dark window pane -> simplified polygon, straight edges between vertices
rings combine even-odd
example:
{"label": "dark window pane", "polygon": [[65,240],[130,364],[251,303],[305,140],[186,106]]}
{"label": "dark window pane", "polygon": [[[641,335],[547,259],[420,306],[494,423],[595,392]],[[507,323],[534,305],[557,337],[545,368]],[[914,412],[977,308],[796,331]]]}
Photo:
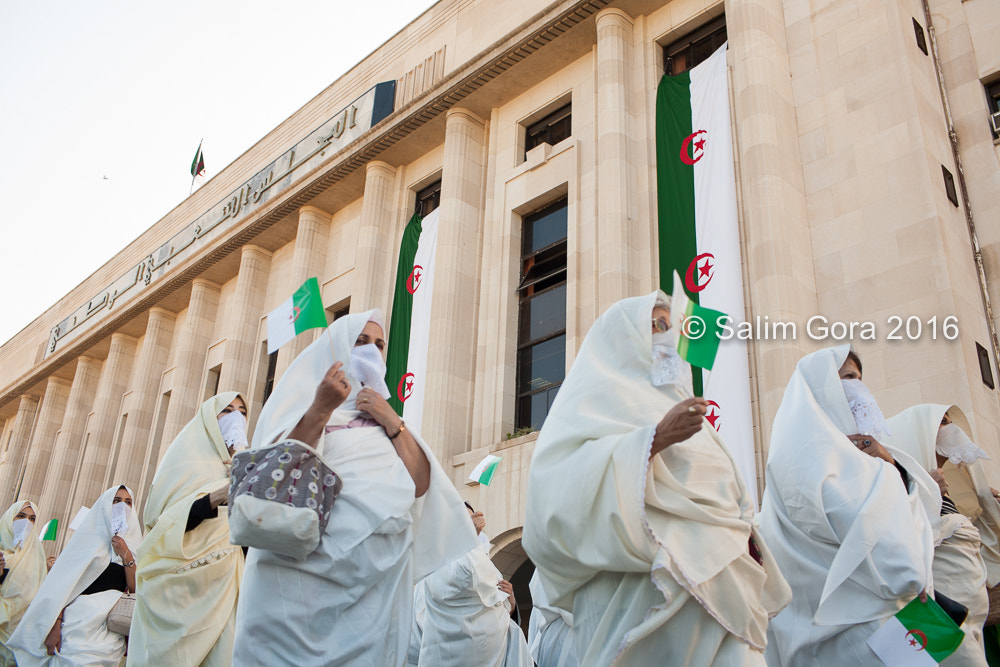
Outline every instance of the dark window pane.
{"label": "dark window pane", "polygon": [[554,245],[539,253],[524,260],[524,265],[522,269],[522,278],[517,290],[524,296],[529,296],[566,280],[566,260],[567,246],[565,241]]}
{"label": "dark window pane", "polygon": [[677,75],[693,68],[705,60],[721,46],[726,40],[725,18],[721,17],[664,49],[665,71],[667,75]]}
{"label": "dark window pane", "polygon": [[565,334],[539,344],[520,350],[518,354],[518,393],[522,394],[543,389],[552,385],[561,383],[565,376]]}
{"label": "dark window pane", "polygon": [[519,344],[525,344],[554,334],[564,330],[566,326],[566,283],[528,299],[523,300],[519,309]]}
{"label": "dark window pane", "polygon": [[522,397],[518,400],[518,416],[516,428],[525,428],[529,427],[535,429],[541,428],[547,415],[549,406],[547,392],[542,392]]}
{"label": "dark window pane", "polygon": [[440,203],[441,189],[441,183],[439,181],[419,191],[416,196],[416,213],[422,217],[425,217],[438,207]]}
{"label": "dark window pane", "polygon": [[545,210],[536,216],[526,217],[524,225],[524,237],[522,245],[522,254],[528,255],[567,237],[568,210],[564,200],[558,204]]}

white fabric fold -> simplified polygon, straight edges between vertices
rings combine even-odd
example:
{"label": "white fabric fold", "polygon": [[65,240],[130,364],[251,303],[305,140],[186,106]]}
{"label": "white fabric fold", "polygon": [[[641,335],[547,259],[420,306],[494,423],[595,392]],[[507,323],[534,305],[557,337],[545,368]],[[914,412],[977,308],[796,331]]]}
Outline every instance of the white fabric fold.
{"label": "white fabric fold", "polygon": [[[100,496],[67,543],[40,587],[9,642],[20,666],[97,665],[117,666],[125,650],[124,636],[106,631],[107,613],[122,594],[117,590],[88,595],[80,595],[112,562],[122,562],[111,547],[112,531],[112,502],[120,486],[115,484]],[[58,615],[65,608],[61,653],[48,657],[44,642]],[[132,519],[123,538],[134,555],[142,542],[142,534],[137,521]]]}
{"label": "white fabric fold", "polygon": [[[233,664],[294,664],[298,666],[344,664],[387,667],[405,662],[411,626],[415,582],[478,546],[462,500],[435,457],[416,432],[410,431],[432,466],[428,493],[416,500],[414,483],[382,427],[341,428],[325,435],[319,448],[326,463],[340,475],[344,484],[318,548],[301,562],[256,549],[250,549],[237,612],[237,633]],[[258,448],[277,441],[294,427],[310,405],[319,382],[336,359],[348,362],[354,343],[367,321],[379,316],[376,310],[340,318],[293,361],[275,388],[258,421],[251,446]],[[361,385],[350,374],[351,396],[332,414],[329,425],[346,424],[360,415],[353,403]]]}
{"label": "white fabric fold", "polygon": [[939,514],[940,496],[934,497],[936,485],[917,461],[903,452],[887,447],[911,478],[910,490],[904,487],[899,471],[893,465],[860,452],[846,436],[858,432],[838,372],[850,348],[846,345],[819,351],[801,358],[788,384],[774,421],[766,471],[766,483],[759,520],[761,530],[793,592],[792,603],[770,622],[767,656],[769,666],[792,665],[824,666],[833,664],[882,665],[865,643],[873,631],[932,582],[933,526],[928,508]]}
{"label": "white fabric fold", "polygon": [[[706,421],[698,433],[649,460],[655,426],[682,397],[673,386],[655,388],[650,377],[652,362],[650,315],[659,291],[615,303],[591,327],[548,415],[537,442],[530,469],[523,546],[541,573],[551,605],[573,612],[580,664],[645,664],[643,660],[711,662],[714,658],[748,660],[750,651],[763,649],[768,615],[787,603],[789,591],[751,521],[753,505],[727,447]],[[765,563],[762,569],[748,554],[748,540],[754,535]],[[698,646],[690,648],[691,631],[699,637]]]}
{"label": "white fabric fold", "polygon": [[538,667],[578,667],[579,661],[576,652],[572,613],[549,605],[540,577],[540,572],[536,569],[529,583],[529,589],[532,599],[532,605],[527,638],[530,654]]}

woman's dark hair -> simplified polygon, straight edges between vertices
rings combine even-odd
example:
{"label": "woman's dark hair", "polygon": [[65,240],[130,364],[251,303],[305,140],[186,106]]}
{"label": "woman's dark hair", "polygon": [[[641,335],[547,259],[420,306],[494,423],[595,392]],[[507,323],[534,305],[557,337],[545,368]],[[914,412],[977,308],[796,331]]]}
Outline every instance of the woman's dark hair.
{"label": "woman's dark hair", "polygon": [[852,350],[851,349],[848,353],[847,359],[853,362],[856,366],[860,375],[863,375],[862,363],[857,353]]}
{"label": "woman's dark hair", "polygon": [[128,493],[128,490],[126,486],[121,484],[118,490],[126,490]]}

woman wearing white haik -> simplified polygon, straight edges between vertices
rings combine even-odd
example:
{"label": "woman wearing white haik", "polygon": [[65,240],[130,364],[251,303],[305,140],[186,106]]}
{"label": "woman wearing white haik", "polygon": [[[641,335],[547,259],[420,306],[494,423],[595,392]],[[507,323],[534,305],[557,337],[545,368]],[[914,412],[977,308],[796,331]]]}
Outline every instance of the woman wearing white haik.
{"label": "woman wearing white haik", "polygon": [[0,519],[0,571],[0,667],[15,666],[14,656],[7,644],[10,636],[14,631],[35,595],[46,573],[46,559],[41,543],[33,531],[37,517],[37,510],[32,502],[20,500],[12,504]]}
{"label": "woman wearing white haik", "polygon": [[143,514],[147,535],[137,553],[137,599],[130,632],[129,665],[229,665],[232,659],[236,608],[244,566],[243,549],[230,544],[228,516],[218,510],[228,500],[229,466],[234,453],[247,447],[247,404],[237,392],[226,392],[205,400],[194,419],[183,428],[163,456],[151,485]]}
{"label": "woman wearing white haik", "polygon": [[772,620],[768,630],[767,661],[769,667],[849,665],[882,667],[882,662],[866,644],[871,634],[916,596],[931,592],[934,525],[941,509],[937,484],[913,457],[877,441],[885,431],[885,421],[874,399],[860,381],[860,359],[848,359],[848,344],[806,355],[798,363],[774,420],[766,470],[766,482],[759,520],[760,528],[793,592],[792,603]]}
{"label": "woman wearing white haik", "polygon": [[142,534],[132,510],[132,493],[127,487],[115,485],[100,496],[66,545],[42,584],[9,642],[19,666],[118,667],[126,648],[125,636],[107,630],[107,616],[124,591],[135,592],[135,563],[133,555],[141,543]]}
{"label": "woman wearing white haik", "polygon": [[[461,498],[427,446],[410,430],[387,404],[388,391],[384,383],[385,334],[380,312],[371,311],[339,318],[289,366],[264,407],[253,436],[254,449],[288,437],[315,446],[343,481],[343,489],[333,506],[327,527],[316,550],[300,561],[258,549],[249,552],[238,609],[234,665],[362,665],[376,667],[399,667],[405,662],[412,620],[414,583],[477,546],[476,538]],[[351,360],[346,374],[342,362]]]}
{"label": "woman wearing white haik", "polygon": [[768,617],[787,603],[790,592],[752,522],[753,504],[727,446],[704,418],[707,401],[690,397],[690,374],[670,343],[668,301],[660,291],[614,303],[591,327],[542,427],[531,462],[523,546],[539,571],[551,606],[572,612],[580,665],[763,665]]}
{"label": "woman wearing white haik", "polygon": [[[943,661],[942,665],[987,666],[983,642],[983,624],[989,612],[986,565],[981,554],[981,534],[969,518],[959,511],[952,499],[942,469],[950,461],[955,472],[972,482],[963,468],[989,456],[975,445],[955,422],[967,423],[965,416],[957,406],[925,404],[909,408],[887,421],[893,435],[886,442],[910,454],[938,479],[942,494],[942,508],[935,544],[933,571],[936,590],[967,607],[968,615],[961,627],[967,635],[956,652]],[[978,504],[973,504],[974,510],[979,510]]]}

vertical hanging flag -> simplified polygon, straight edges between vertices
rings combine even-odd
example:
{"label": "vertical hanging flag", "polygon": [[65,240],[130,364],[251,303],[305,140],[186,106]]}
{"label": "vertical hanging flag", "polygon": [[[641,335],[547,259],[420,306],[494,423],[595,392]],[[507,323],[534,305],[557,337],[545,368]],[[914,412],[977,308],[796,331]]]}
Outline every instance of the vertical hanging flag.
{"label": "vertical hanging flag", "polygon": [[925,604],[917,597],[884,623],[866,642],[886,666],[935,666],[954,652],[964,639],[965,633],[930,596]]}
{"label": "vertical hanging flag", "polygon": [[313,277],[305,281],[296,292],[279,306],[267,315],[268,354],[272,353],[303,331],[314,328],[326,328],[328,324],[321,297],[317,278]]}
{"label": "vertical hanging flag", "polygon": [[200,141],[194,158],[192,161],[190,171],[192,178],[191,187],[190,189],[192,192],[196,181],[197,180],[200,186],[206,179],[205,162],[202,150],[202,144],[203,140]]}
{"label": "vertical hanging flag", "polygon": [[[743,282],[725,44],[708,59],[687,72],[674,76],[664,76],[657,91],[656,122],[659,255],[660,286],[668,295],[674,292],[673,277],[675,271],[683,278],[685,290],[696,304],[731,315],[729,325],[734,328],[744,320]],[[721,341],[711,372],[692,368],[695,392],[709,400],[708,420],[724,438],[744,478],[750,496],[756,501],[756,474],[747,343],[734,338]]]}
{"label": "vertical hanging flag", "polygon": [[397,268],[392,314],[390,322],[391,332],[387,357],[387,372],[386,383],[392,395],[389,402],[409,425],[419,433],[421,427],[426,384],[431,308],[439,213],[437,209],[421,219],[417,214],[410,220],[403,234]]}
{"label": "vertical hanging flag", "polygon": [[56,535],[58,523],[58,519],[52,519],[43,526],[39,539],[42,541],[53,541],[56,539]]}

